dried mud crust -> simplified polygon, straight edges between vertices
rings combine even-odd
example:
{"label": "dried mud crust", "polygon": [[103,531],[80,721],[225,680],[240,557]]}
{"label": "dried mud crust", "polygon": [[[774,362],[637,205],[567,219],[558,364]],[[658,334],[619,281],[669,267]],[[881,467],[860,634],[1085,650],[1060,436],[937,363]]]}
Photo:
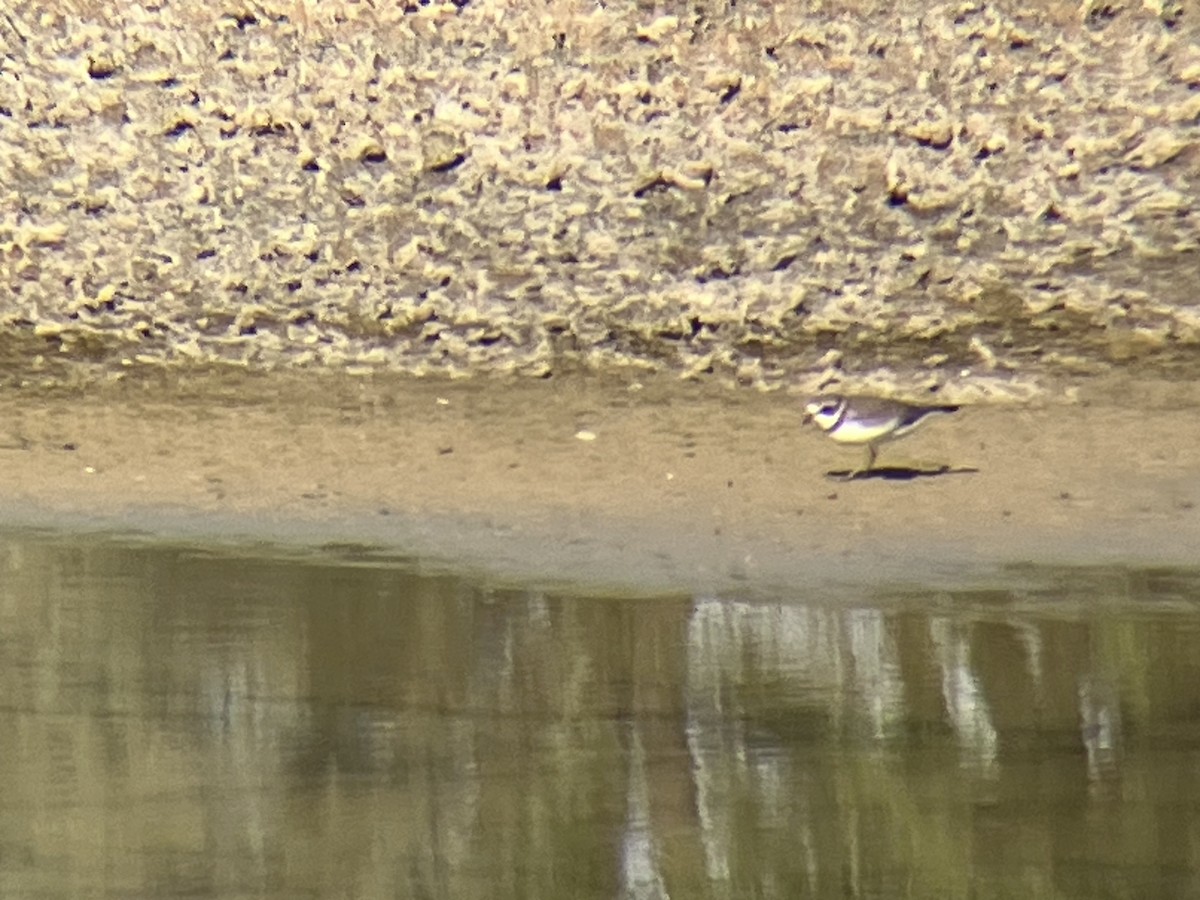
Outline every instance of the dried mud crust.
{"label": "dried mud crust", "polygon": [[327,365],[418,373],[557,372],[566,366],[708,373],[766,387],[793,384],[799,373],[901,369],[957,378],[983,372],[1060,373],[1137,360],[1191,367],[1200,328],[1194,278],[1200,256],[1200,14],[1183,2],[767,3],[660,4],[462,0],[456,3],[259,2],[92,4],[16,0],[0,18],[0,328],[13,355],[147,364],[228,361],[263,367]]}

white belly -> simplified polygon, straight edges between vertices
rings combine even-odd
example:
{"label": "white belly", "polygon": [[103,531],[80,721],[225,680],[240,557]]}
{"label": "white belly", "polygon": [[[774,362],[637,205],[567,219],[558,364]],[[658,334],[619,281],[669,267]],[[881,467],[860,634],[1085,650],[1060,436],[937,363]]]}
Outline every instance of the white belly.
{"label": "white belly", "polygon": [[898,420],[893,420],[881,422],[877,421],[863,424],[852,421],[843,421],[840,426],[833,430],[829,435],[833,440],[840,443],[861,444],[890,440],[901,436],[911,430],[911,427],[898,432],[894,429]]}

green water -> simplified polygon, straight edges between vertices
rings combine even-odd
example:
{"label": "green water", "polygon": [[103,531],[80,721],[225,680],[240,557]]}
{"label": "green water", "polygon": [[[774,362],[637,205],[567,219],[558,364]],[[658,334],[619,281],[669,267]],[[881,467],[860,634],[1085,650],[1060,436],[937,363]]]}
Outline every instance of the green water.
{"label": "green water", "polygon": [[1200,571],[1014,568],[968,590],[879,590],[850,600],[814,597],[800,583],[778,597],[599,598],[494,586],[400,562],[128,542],[55,534],[0,536],[0,897],[925,898],[1200,897]]}

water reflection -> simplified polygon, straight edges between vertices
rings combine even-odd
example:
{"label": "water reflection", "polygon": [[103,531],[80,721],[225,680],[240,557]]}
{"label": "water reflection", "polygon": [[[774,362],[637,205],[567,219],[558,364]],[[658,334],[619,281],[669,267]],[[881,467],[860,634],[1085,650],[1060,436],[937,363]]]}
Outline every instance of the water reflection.
{"label": "water reflection", "polygon": [[727,598],[593,599],[494,589],[407,565],[359,564],[326,556],[286,557],[48,536],[7,536],[0,545],[0,895],[97,896],[731,897],[1174,896],[1200,895],[1200,653],[1200,572],[1013,569],[985,591],[883,593],[849,605],[795,595],[755,604]]}

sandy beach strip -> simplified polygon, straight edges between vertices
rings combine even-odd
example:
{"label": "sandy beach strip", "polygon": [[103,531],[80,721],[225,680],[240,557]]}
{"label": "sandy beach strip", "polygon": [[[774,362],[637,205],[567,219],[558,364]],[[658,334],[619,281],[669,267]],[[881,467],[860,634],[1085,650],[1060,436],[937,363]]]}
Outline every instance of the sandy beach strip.
{"label": "sandy beach strip", "polygon": [[1074,403],[1046,402],[1033,407],[972,406],[884,449],[881,464],[978,468],[977,472],[914,479],[837,482],[825,473],[858,465],[862,454],[800,427],[799,397],[722,389],[674,380],[601,379],[428,381],[403,378],[217,373],[104,384],[81,393],[10,388],[0,398],[6,436],[0,443],[3,524],[241,544],[261,542],[474,569],[493,577],[611,589],[704,592],[805,591],[820,585],[930,584],[1018,564],[1187,564],[1200,544],[1200,391],[1181,383],[1108,379],[1083,385]]}

